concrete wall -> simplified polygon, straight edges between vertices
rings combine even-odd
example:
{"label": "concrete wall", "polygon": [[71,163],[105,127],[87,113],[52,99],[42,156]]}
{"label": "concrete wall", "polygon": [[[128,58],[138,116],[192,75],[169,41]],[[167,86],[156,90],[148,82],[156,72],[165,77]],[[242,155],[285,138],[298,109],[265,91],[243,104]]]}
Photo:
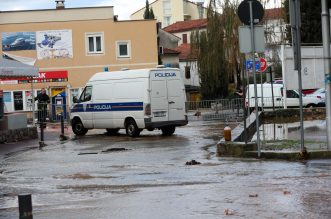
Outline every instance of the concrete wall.
{"label": "concrete wall", "polygon": [[[302,83],[303,89],[313,89],[325,87],[324,80],[324,76],[323,53],[323,47],[305,47],[307,46],[301,48],[302,56]],[[285,70],[283,73],[283,78],[285,81],[287,89],[299,89],[298,82],[298,73],[294,69],[293,51],[292,47],[286,46],[284,54],[284,64]]]}

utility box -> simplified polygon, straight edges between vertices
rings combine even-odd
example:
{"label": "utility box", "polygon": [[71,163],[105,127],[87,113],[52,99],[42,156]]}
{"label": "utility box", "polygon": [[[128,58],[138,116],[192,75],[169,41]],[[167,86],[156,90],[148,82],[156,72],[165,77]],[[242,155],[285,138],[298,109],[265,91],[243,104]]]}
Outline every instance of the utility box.
{"label": "utility box", "polygon": [[4,107],[3,94],[3,90],[0,90],[0,121],[3,117],[4,113]]}

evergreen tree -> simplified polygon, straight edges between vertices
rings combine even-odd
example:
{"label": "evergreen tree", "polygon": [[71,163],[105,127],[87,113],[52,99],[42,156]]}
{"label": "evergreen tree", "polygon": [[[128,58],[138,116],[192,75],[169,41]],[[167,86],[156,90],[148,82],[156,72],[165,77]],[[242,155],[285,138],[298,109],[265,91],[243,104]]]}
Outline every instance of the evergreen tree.
{"label": "evergreen tree", "polygon": [[144,19],[149,19],[150,17],[150,13],[149,4],[148,0],[146,0],[146,4],[144,14]]}
{"label": "evergreen tree", "polygon": [[200,79],[201,81],[200,86],[202,97],[204,100],[208,99],[223,98],[228,96],[228,85],[229,81],[228,76],[228,63],[225,57],[224,38],[224,20],[220,14],[215,11],[216,5],[215,0],[212,0],[209,6],[207,16],[208,22],[207,27],[207,31],[196,31],[192,32],[191,38],[192,54],[197,56],[197,63]]}
{"label": "evergreen tree", "polygon": [[[302,43],[322,43],[322,37],[321,14],[321,0],[302,0],[300,1],[301,5],[300,9],[301,11],[301,39]],[[285,19],[287,23],[290,23],[289,10],[289,0],[285,0],[284,4],[285,12]],[[291,41],[291,30],[289,26],[286,31],[287,32],[286,36],[287,40]],[[331,6],[331,0],[328,0],[328,5],[330,9]]]}
{"label": "evergreen tree", "polygon": [[155,15],[154,14],[152,6],[149,13],[149,19],[155,19]]}

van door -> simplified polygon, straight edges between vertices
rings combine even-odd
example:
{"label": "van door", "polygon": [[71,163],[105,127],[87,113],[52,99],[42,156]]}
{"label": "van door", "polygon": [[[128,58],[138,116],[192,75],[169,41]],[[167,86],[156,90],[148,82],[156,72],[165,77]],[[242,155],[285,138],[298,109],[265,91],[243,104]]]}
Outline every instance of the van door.
{"label": "van door", "polygon": [[157,72],[152,72],[151,75],[151,113],[153,117],[152,122],[161,122],[168,121],[168,108],[169,102],[168,104],[167,89],[167,83],[166,78],[161,75],[161,73]]}
{"label": "van door", "polygon": [[86,86],[81,95],[79,99],[79,103],[74,106],[74,110],[76,110],[78,111],[81,118],[83,124],[85,128],[93,128],[92,109],[92,86]]}
{"label": "van door", "polygon": [[183,90],[184,89],[182,81],[177,77],[171,77],[167,78],[167,90],[169,113],[169,121],[172,121],[185,120],[185,94]]}

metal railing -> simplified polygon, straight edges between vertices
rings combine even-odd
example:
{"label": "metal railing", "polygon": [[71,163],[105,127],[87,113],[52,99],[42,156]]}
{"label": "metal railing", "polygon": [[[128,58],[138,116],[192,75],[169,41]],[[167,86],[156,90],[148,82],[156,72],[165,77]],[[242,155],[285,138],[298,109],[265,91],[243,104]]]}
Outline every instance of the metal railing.
{"label": "metal railing", "polygon": [[207,120],[215,120],[234,121],[232,120],[238,121],[244,119],[244,98],[238,98],[234,99],[220,99],[214,100],[192,101],[186,102],[186,106],[188,111],[189,119],[192,120],[200,119]]}
{"label": "metal railing", "polygon": [[68,105],[64,105],[62,104],[60,105],[48,104],[40,103],[42,104],[37,104],[37,107],[36,107],[33,115],[33,112],[27,114],[28,123],[32,124],[33,122],[36,123],[42,123],[40,122],[47,123],[57,123],[61,122],[61,118],[63,117],[64,121],[69,122],[70,116],[70,109]]}

